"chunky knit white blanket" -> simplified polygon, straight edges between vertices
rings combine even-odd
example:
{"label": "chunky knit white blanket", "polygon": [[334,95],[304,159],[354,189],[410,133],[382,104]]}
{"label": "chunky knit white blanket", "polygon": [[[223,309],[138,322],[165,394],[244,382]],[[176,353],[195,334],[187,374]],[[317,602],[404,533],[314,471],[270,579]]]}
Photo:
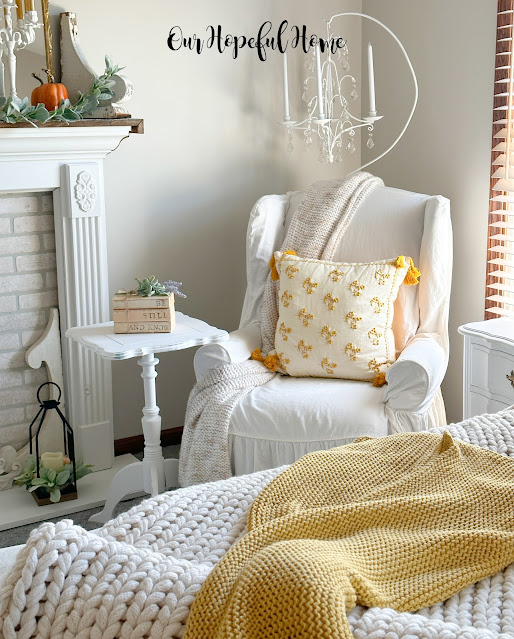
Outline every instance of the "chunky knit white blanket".
{"label": "chunky knit white blanket", "polygon": [[[12,573],[0,589],[0,636],[6,639],[98,639],[179,638],[183,636],[189,611],[195,596],[214,565],[244,533],[247,513],[254,499],[266,484],[283,469],[276,469],[182,489],[149,499],[107,524],[96,534],[88,532],[66,520],[56,524],[45,523],[33,532],[19,555]],[[514,635],[514,564],[499,573],[463,590],[445,602],[412,614],[386,609],[356,607],[348,616],[355,639],[512,639]],[[512,408],[497,414],[481,416],[447,427],[453,437],[514,458],[514,412]],[[431,432],[443,432],[443,427]]]}
{"label": "chunky knit white blanket", "polygon": [[[231,477],[231,472],[228,448],[228,432],[230,417],[234,408],[248,392],[272,379],[275,375],[258,362],[248,361],[241,364],[220,366],[206,375],[192,390],[187,406],[180,458],[179,481],[182,486]],[[331,260],[339,244],[362,200],[371,190],[383,184],[382,180],[364,172],[358,172],[342,180],[316,182],[309,188],[290,225],[281,250],[295,250],[301,257]],[[274,337],[278,316],[278,284],[269,278],[263,294],[261,323],[262,349],[265,355],[274,348]]]}

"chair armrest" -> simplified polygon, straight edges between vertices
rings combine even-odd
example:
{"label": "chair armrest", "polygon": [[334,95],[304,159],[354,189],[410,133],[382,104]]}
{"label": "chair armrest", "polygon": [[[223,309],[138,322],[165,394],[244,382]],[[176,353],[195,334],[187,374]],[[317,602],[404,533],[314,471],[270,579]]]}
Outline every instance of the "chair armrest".
{"label": "chair armrest", "polygon": [[194,359],[194,367],[196,378],[199,381],[209,371],[218,366],[234,363],[240,363],[248,359],[253,351],[261,346],[261,339],[260,324],[253,323],[230,333],[230,339],[224,342],[206,345],[200,348],[196,353]]}
{"label": "chair armrest", "polygon": [[397,411],[403,411],[418,412],[423,410],[430,402],[439,388],[445,374],[448,362],[445,351],[436,338],[430,335],[417,335],[406,346],[395,363],[389,369],[386,375],[387,387],[385,400],[389,407]]}

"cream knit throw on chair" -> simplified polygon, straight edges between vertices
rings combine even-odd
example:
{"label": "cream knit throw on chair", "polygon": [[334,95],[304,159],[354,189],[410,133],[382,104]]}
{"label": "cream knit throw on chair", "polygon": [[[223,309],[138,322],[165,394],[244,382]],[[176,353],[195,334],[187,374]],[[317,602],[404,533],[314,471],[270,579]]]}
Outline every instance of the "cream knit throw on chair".
{"label": "cream knit throw on chair", "polygon": [[[211,371],[193,388],[188,402],[180,456],[179,481],[182,486],[231,477],[231,471],[228,447],[228,427],[232,412],[244,396],[254,388],[271,380],[275,375],[258,362],[249,360],[240,364],[221,366]],[[364,172],[358,172],[342,180],[316,182],[310,187],[290,224],[287,234],[280,250],[295,250],[300,257],[331,260],[358,207],[365,196],[373,189],[384,184],[382,180]],[[278,314],[278,282],[274,282],[269,278],[263,295],[261,328],[263,353],[266,354],[274,348],[274,337]]]}
{"label": "cream knit throw on chair", "polygon": [[[259,493],[282,469],[275,469],[217,482],[185,488],[146,500],[107,524],[95,535],[65,520],[56,524],[46,523],[34,530],[5,583],[0,586],[0,636],[5,639],[96,639],[183,638],[191,604],[213,567],[244,534],[249,509]],[[401,613],[389,608],[356,606],[347,616],[354,639],[512,639],[514,635],[514,567],[512,563],[502,571],[466,588],[446,601],[413,613]],[[455,439],[514,458],[514,410],[481,416],[446,427]],[[484,554],[484,561],[490,561],[492,553]],[[441,435],[444,429],[433,429]]]}

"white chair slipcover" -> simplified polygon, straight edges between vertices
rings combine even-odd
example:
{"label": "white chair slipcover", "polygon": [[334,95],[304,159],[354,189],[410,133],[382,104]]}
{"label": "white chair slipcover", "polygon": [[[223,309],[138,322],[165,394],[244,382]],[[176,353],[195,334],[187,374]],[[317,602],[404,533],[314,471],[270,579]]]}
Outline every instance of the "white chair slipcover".
{"label": "white chair slipcover", "polygon": [[[359,436],[383,436],[393,432],[424,429],[444,425],[446,418],[440,387],[449,360],[448,319],[452,264],[452,235],[449,201],[444,197],[423,195],[386,187],[378,187],[363,200],[334,256],[334,261],[357,262],[395,258],[399,255],[410,255],[422,273],[419,286],[402,286],[395,307],[394,330],[398,360],[387,371],[387,386],[377,388],[366,382],[319,378],[294,378],[278,375],[270,382],[249,392],[234,410],[229,427],[229,441],[233,473],[239,475],[291,463],[306,453],[349,443]],[[195,355],[195,372],[198,379],[215,366],[244,361],[260,345],[260,306],[271,255],[280,248],[289,224],[303,197],[301,191],[261,197],[251,212],[247,235],[247,289],[239,328],[227,342],[203,347]]]}

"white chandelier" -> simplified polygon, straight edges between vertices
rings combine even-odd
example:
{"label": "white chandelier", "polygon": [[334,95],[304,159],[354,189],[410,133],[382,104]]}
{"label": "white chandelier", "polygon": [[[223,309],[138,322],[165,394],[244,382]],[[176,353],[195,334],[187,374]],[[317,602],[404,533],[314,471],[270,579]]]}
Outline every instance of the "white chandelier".
{"label": "white chandelier", "polygon": [[[305,146],[308,150],[313,144],[313,138],[319,138],[319,162],[342,162],[344,153],[353,154],[356,149],[354,138],[358,129],[367,127],[368,133],[367,147],[371,149],[374,145],[373,135],[375,123],[383,118],[377,112],[375,98],[375,86],[373,56],[373,46],[368,42],[367,53],[367,61],[369,96],[369,105],[368,114],[364,117],[359,117],[352,112],[351,103],[358,98],[356,78],[350,72],[349,52],[346,41],[334,56],[329,45],[323,55],[318,42],[306,61],[306,68],[315,75],[308,76],[304,82],[302,99],[307,105],[307,116],[301,121],[292,120],[290,112],[287,51],[283,55],[284,118],[281,124],[288,129],[288,151],[293,151],[293,131],[298,130],[303,132]],[[332,21],[346,16],[356,16],[368,19],[382,27],[392,36],[399,46],[406,60],[414,82],[415,95],[413,105],[404,127],[393,143],[379,156],[363,165],[358,170],[366,167],[385,156],[400,140],[410,123],[418,101],[418,86],[414,69],[405,49],[396,35],[380,21],[366,14],[355,12],[345,12],[333,16],[326,22],[327,42],[338,40],[339,36],[332,32]]]}

